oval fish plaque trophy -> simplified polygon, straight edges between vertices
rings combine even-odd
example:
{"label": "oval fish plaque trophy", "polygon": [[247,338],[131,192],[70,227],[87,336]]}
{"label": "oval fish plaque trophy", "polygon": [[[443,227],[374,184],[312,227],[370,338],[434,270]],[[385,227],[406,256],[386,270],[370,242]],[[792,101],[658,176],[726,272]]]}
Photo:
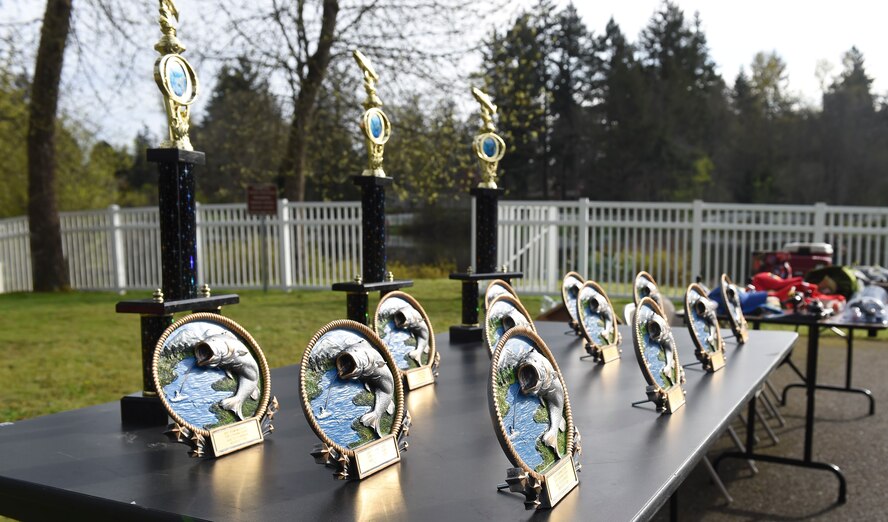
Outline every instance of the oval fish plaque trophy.
{"label": "oval fish plaque trophy", "polygon": [[575,272],[571,271],[566,274],[563,278],[561,292],[563,303],[570,317],[569,325],[573,330],[575,334],[580,335],[581,331],[579,324],[579,318],[577,314],[577,301],[580,288],[583,286],[585,280],[582,276]]}
{"label": "oval fish plaque trophy", "polygon": [[748,326],[743,313],[740,301],[740,292],[737,287],[726,274],[722,274],[720,281],[723,302],[728,313],[729,324],[735,338],[739,344],[744,344],[748,339]]}
{"label": "oval fish plaque trophy", "polygon": [[317,463],[335,468],[334,478],[343,480],[353,478],[362,479],[400,460],[400,452],[406,450],[410,419],[405,402],[405,395],[397,364],[378,336],[363,324],[348,320],[337,320],[326,325],[313,336],[304,353],[301,364],[300,397],[304,413],[312,429],[323,442],[311,453]]}
{"label": "oval fish plaque trophy", "polygon": [[500,279],[495,279],[489,283],[485,293],[485,310],[488,310],[493,300],[501,295],[510,295],[518,299],[517,293],[509,283]]}
{"label": "oval fish plaque trophy", "polygon": [[485,317],[485,338],[491,355],[502,337],[508,330],[518,326],[526,326],[535,331],[535,327],[529,314],[518,299],[511,295],[500,295],[491,302]]}
{"label": "oval fish plaque trophy", "polygon": [[633,406],[653,401],[658,411],[672,413],[685,404],[685,396],[681,384],[685,381],[684,372],[679,361],[677,347],[670,328],[660,307],[651,297],[644,297],[640,302],[635,313],[633,328],[633,343],[640,368],[648,384],[646,388],[647,400],[635,402]]}
{"label": "oval fish plaque trophy", "polygon": [[192,448],[191,455],[195,457],[212,456],[218,457],[260,442],[274,430],[271,422],[278,407],[277,400],[271,396],[270,372],[262,351],[250,334],[234,321],[215,313],[194,313],[171,325],[159,338],[154,354],[152,372],[156,390],[169,415],[174,421],[167,434],[178,442],[185,443]]}
{"label": "oval fish plaque trophy", "polygon": [[697,283],[689,285],[685,295],[685,312],[687,325],[695,346],[695,355],[707,372],[715,372],[725,366],[724,343],[720,331],[716,314],[717,304],[708,298],[706,291]]}
{"label": "oval fish plaque trophy", "polygon": [[663,298],[656,282],[652,275],[645,271],[640,271],[635,278],[633,288],[633,296],[636,308],[644,297],[650,297],[659,306],[661,310],[665,310],[663,304]]}
{"label": "oval fish plaque trophy", "polygon": [[496,347],[492,357],[488,394],[489,407],[497,437],[513,468],[508,468],[506,482],[497,488],[525,494],[525,509],[552,508],[578,484],[579,465],[576,458],[580,452],[579,434],[573,422],[568,394],[562,375],[554,358],[542,339],[529,327],[523,326],[508,330]]}
{"label": "oval fish plaque trophy", "polygon": [[403,292],[395,291],[387,294],[380,300],[376,310],[374,323],[376,332],[391,354],[410,390],[434,383],[440,362],[440,354],[436,351],[434,334],[430,320],[421,305],[413,297]]}
{"label": "oval fish plaque trophy", "polygon": [[588,354],[593,360],[603,364],[620,359],[619,345],[621,341],[621,337],[617,327],[617,318],[612,304],[604,290],[595,281],[587,281],[579,290],[576,302],[578,322],[586,342],[585,348]]}

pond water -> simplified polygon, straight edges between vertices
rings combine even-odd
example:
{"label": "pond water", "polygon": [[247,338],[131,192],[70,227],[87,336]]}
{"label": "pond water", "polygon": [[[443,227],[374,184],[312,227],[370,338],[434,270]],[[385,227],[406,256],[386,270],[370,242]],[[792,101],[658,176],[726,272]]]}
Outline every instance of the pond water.
{"label": "pond water", "polygon": [[542,405],[539,397],[521,394],[519,383],[513,383],[507,390],[506,402],[511,406],[508,412],[503,419],[503,424],[506,433],[519,456],[530,468],[534,469],[543,462],[543,457],[536,448],[537,442],[548,427],[548,423],[536,423],[533,418],[535,411]]}
{"label": "pond water", "polygon": [[209,408],[220,401],[233,395],[232,391],[218,391],[211,389],[214,383],[226,377],[225,371],[215,368],[196,367],[194,356],[179,361],[174,370],[177,376],[172,382],[163,388],[166,397],[173,410],[188,423],[203,428],[215,424],[220,421]]}
{"label": "pond water", "polygon": [[355,396],[365,390],[364,384],[356,380],[350,380],[344,381],[338,378],[337,369],[328,369],[322,376],[318,387],[323,391],[320,395],[310,402],[314,416],[321,428],[328,437],[341,446],[346,447],[360,439],[360,435],[351,427],[354,421],[371,410],[371,406],[359,406],[354,404],[353,400]]}
{"label": "pond water", "polygon": [[[402,330],[395,327],[393,321],[389,321],[384,325],[382,338],[383,342],[389,350],[394,359],[396,364],[400,369],[405,370],[416,367],[415,360],[406,355],[415,348],[416,342],[412,335],[405,330]],[[407,343],[412,340],[412,345]]]}

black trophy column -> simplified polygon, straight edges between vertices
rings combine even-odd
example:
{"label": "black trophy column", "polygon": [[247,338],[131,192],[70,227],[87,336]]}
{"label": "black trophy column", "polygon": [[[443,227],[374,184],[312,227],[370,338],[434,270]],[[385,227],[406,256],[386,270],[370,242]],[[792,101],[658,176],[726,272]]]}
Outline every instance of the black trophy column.
{"label": "black trophy column", "polygon": [[403,281],[387,280],[385,226],[385,187],[393,183],[393,178],[372,176],[354,176],[352,181],[362,189],[362,272],[353,282],[335,283],[332,288],[335,291],[347,291],[347,304],[346,308],[347,318],[365,324],[369,324],[369,291],[379,291],[381,296],[399,288],[412,286],[412,281]]}
{"label": "black trophy column", "polygon": [[475,229],[476,237],[475,270],[470,269],[463,273],[452,273],[448,278],[462,281],[462,324],[450,326],[450,340],[454,343],[466,343],[481,342],[483,329],[479,323],[479,281],[499,279],[509,282],[514,278],[521,278],[524,273],[516,272],[497,271],[498,200],[504,189],[474,188],[470,192],[475,199]]}
{"label": "black trophy column", "polygon": [[176,149],[148,149],[148,161],[158,163],[159,173],[159,198],[162,274],[162,289],[165,299],[174,300],[195,298],[197,294],[197,268],[196,221],[194,166],[205,163],[205,155],[200,152],[183,151]]}

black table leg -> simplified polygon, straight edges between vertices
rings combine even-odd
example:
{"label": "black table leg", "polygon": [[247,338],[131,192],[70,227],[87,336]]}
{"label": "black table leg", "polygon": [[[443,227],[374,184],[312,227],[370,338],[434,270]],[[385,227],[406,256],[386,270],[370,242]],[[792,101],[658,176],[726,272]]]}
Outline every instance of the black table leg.
{"label": "black table leg", "polygon": [[819,325],[815,323],[809,326],[807,364],[807,379],[805,384],[807,391],[804,454],[803,459],[799,459],[759,454],[755,453],[753,448],[755,435],[755,419],[757,398],[754,394],[748,403],[747,428],[747,440],[745,452],[734,451],[722,453],[714,463],[716,470],[724,458],[733,458],[760,461],[828,471],[834,474],[839,482],[839,492],[837,501],[840,505],[845,503],[847,498],[847,487],[846,480],[840,468],[836,465],[812,460],[813,446],[813,434],[815,407],[815,392],[817,388],[817,366],[819,342]]}
{"label": "black table leg", "polygon": [[[854,328],[849,328],[846,338],[846,365],[845,386],[841,386],[821,384],[818,384],[814,387],[819,390],[826,390],[859,394],[865,396],[869,402],[869,415],[874,415],[875,411],[875,401],[871,391],[865,388],[857,387],[852,386],[853,358],[853,348]],[[784,387],[782,394],[781,401],[782,406],[786,404],[788,391],[793,388],[807,388],[806,380],[789,358],[787,358],[787,362],[799,376],[803,382],[799,383],[792,383]],[[809,330],[815,330],[819,333],[819,328],[810,327]]]}

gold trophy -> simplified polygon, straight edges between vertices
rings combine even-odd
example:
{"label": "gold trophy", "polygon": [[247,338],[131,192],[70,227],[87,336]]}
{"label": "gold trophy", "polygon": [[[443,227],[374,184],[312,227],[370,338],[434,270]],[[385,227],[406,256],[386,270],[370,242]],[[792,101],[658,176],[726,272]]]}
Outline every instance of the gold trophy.
{"label": "gold trophy", "polygon": [[391,124],[385,113],[380,109],[382,103],[376,92],[375,85],[379,78],[367,57],[362,54],[359,50],[355,49],[352,54],[363,72],[364,86],[367,93],[367,98],[362,105],[365,109],[361,122],[361,128],[365,135],[368,149],[368,168],[361,174],[366,176],[387,177],[382,167],[384,150],[384,146],[391,134]]}
{"label": "gold trophy", "polygon": [[473,150],[481,163],[482,175],[482,181],[478,184],[479,188],[497,189],[497,167],[505,152],[506,146],[502,138],[496,134],[496,128],[493,122],[493,117],[497,111],[497,107],[486,93],[473,87],[472,94],[481,106],[481,115],[483,122],[481,129],[481,134],[477,135],[473,141]]}
{"label": "gold trophy", "polygon": [[160,0],[159,21],[163,35],[154,47],[161,55],[155,63],[154,72],[155,80],[164,97],[164,106],[168,121],[168,138],[161,143],[161,148],[176,148],[189,151],[193,150],[188,134],[190,126],[189,121],[190,107],[198,95],[198,78],[193,68],[181,54],[186,49],[177,38],[178,11],[173,0]]}

